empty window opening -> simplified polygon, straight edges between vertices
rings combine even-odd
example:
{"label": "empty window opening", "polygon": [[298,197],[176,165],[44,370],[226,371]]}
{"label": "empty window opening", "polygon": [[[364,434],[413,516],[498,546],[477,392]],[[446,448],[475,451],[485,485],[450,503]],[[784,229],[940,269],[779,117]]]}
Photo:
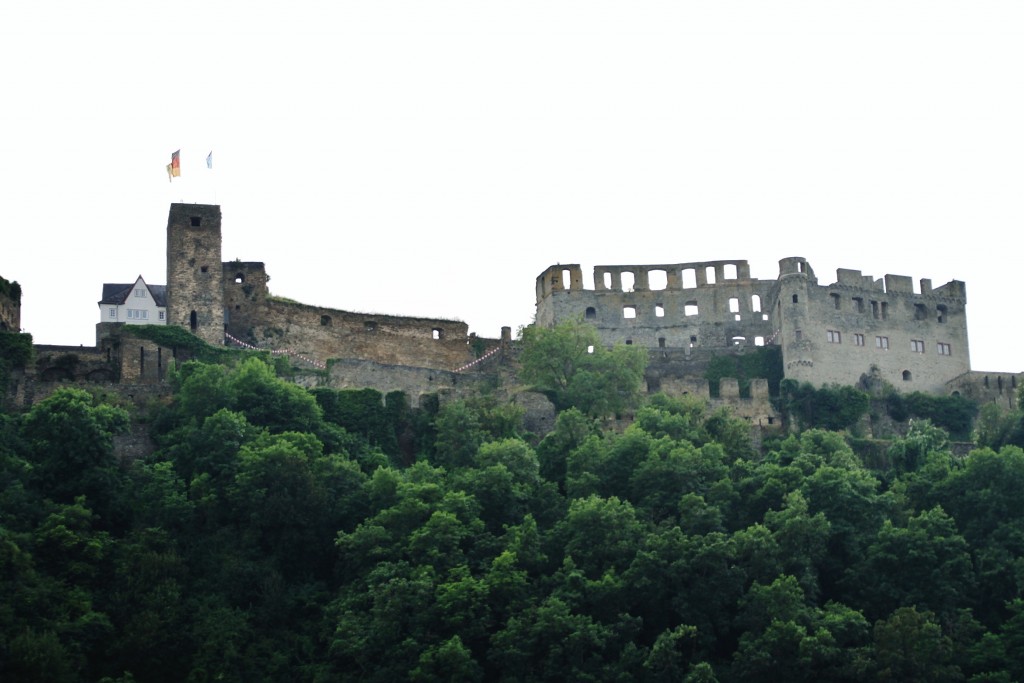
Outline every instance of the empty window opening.
{"label": "empty window opening", "polygon": [[699,312],[698,306],[696,301],[688,301],[684,306],[684,315],[688,317],[693,316],[697,316]]}
{"label": "empty window opening", "polygon": [[751,312],[762,312],[761,303],[761,297],[755,294],[751,296]]}
{"label": "empty window opening", "polygon": [[768,424],[770,425],[774,424],[774,417],[770,416],[768,416],[767,419]]}
{"label": "empty window opening", "polygon": [[140,375],[144,374],[145,364],[145,348],[140,346],[139,369]]}
{"label": "empty window opening", "polygon": [[682,269],[682,284],[683,288],[696,288],[696,270],[693,268]]}
{"label": "empty window opening", "polygon": [[667,274],[666,270],[656,269],[648,271],[648,286],[650,290],[663,290],[667,288]]}
{"label": "empty window opening", "polygon": [[691,349],[692,348],[696,345],[697,341],[697,337],[695,336],[690,336],[690,341],[689,345]]}
{"label": "empty window opening", "polygon": [[377,323],[374,321],[366,321],[364,324],[365,331],[370,332],[375,332],[377,329]]}
{"label": "empty window opening", "polygon": [[989,388],[989,377],[987,376],[985,376],[984,380],[984,384],[985,388]]}
{"label": "empty window opening", "polygon": [[734,280],[738,278],[738,272],[736,264],[725,264],[723,267],[723,280]]}
{"label": "empty window opening", "polygon": [[763,336],[755,336],[754,341],[754,345],[758,347],[764,346],[765,344],[765,340]]}
{"label": "empty window opening", "polygon": [[626,345],[632,345],[633,343],[632,339],[627,339],[625,342]]}
{"label": "empty window opening", "polygon": [[320,318],[320,326],[332,326],[332,320],[330,316],[326,315],[322,315]]}
{"label": "empty window opening", "polygon": [[204,265],[200,269],[202,273],[207,273],[208,271],[208,266]]}
{"label": "empty window opening", "polygon": [[872,316],[876,319],[880,318],[879,311],[879,302],[873,300],[870,301]]}
{"label": "empty window opening", "polygon": [[190,329],[195,332],[197,328],[197,314],[194,309],[190,314]]}
{"label": "empty window opening", "polygon": [[792,303],[796,304],[797,302],[798,304],[798,296],[797,294],[793,294],[792,297]]}
{"label": "empty window opening", "polygon": [[797,263],[797,269],[799,273],[804,273],[805,271],[805,262],[801,261]]}
{"label": "empty window opening", "polygon": [[937,351],[939,355],[946,356],[951,356],[951,345],[947,343],[937,342]]}
{"label": "empty window opening", "polygon": [[832,299],[833,305],[836,310],[840,310],[840,295],[837,293],[831,293],[830,298]]}
{"label": "empty window opening", "polygon": [[666,338],[662,337],[661,336],[658,340],[659,349],[660,348],[665,348],[666,344]]}
{"label": "empty window opening", "polygon": [[162,348],[157,346],[157,363],[158,373],[162,368]]}
{"label": "empty window opening", "polygon": [[606,271],[603,275],[603,281],[605,289],[612,289],[612,274]]}
{"label": "empty window opening", "polygon": [[742,336],[733,336],[730,341],[731,341],[731,345],[737,346],[744,345],[746,341],[746,338]]}
{"label": "empty window opening", "polygon": [[887,336],[876,336],[875,340],[875,344],[876,348],[883,350],[889,350],[889,340]]}
{"label": "empty window opening", "polygon": [[915,313],[914,311],[915,320],[925,320],[928,318],[928,314],[927,307],[923,304],[915,304]]}
{"label": "empty window opening", "polygon": [[571,288],[571,275],[570,270],[566,269],[561,270],[562,280],[562,287],[567,290]]}
{"label": "empty window opening", "polygon": [[864,313],[864,302],[863,298],[859,297],[853,297],[852,300],[854,303],[855,310],[860,313]]}
{"label": "empty window opening", "polygon": [[198,216],[194,216],[190,217],[190,227],[200,227],[202,219]]}
{"label": "empty window opening", "polygon": [[841,335],[840,331],[832,330],[827,330],[827,340],[829,343],[840,344],[841,342]]}
{"label": "empty window opening", "polygon": [[888,302],[881,302],[881,317],[883,320],[888,318]]}
{"label": "empty window opening", "polygon": [[763,313],[762,316],[761,315],[763,321],[768,321],[769,319],[769,317],[767,313]]}
{"label": "empty window opening", "polygon": [[594,348],[596,348],[592,345],[589,345],[587,348],[587,353],[589,354],[593,354],[594,352]]}
{"label": "empty window opening", "polygon": [[739,312],[739,299],[736,297],[729,297],[728,304],[729,312],[734,313]]}
{"label": "empty window opening", "polygon": [[908,370],[906,370],[902,372],[902,377],[903,381],[911,381],[912,379],[912,373]]}
{"label": "empty window opening", "polygon": [[861,347],[865,346],[865,335],[858,333],[854,333],[854,342],[856,346],[861,346]]}
{"label": "empty window opening", "polygon": [[665,313],[664,310],[664,306],[661,304],[655,304],[655,317],[664,317]]}
{"label": "empty window opening", "polygon": [[636,318],[636,306],[623,306],[623,317],[626,319],[631,319]]}
{"label": "empty window opening", "polygon": [[244,283],[245,279],[244,274],[242,273],[237,273],[234,278],[234,283],[239,284]]}
{"label": "empty window opening", "polygon": [[912,352],[917,353],[925,353],[925,342],[922,340],[911,340],[910,344]]}
{"label": "empty window opening", "polygon": [[705,270],[706,280],[707,284],[716,284],[716,271],[714,266],[708,266]]}
{"label": "empty window opening", "polygon": [[595,307],[587,307],[585,311],[585,319],[596,319],[597,316]]}
{"label": "empty window opening", "polygon": [[796,330],[795,331],[795,338],[797,342],[803,341],[802,340],[802,330],[798,329]]}
{"label": "empty window opening", "polygon": [[634,291],[635,281],[635,274],[629,271],[620,272],[620,280],[623,292],[630,292]]}
{"label": "empty window opening", "polygon": [[431,333],[432,339],[436,340],[440,340],[443,338],[444,334],[443,330],[440,328],[433,328]]}
{"label": "empty window opening", "polygon": [[946,321],[948,310],[946,306],[941,304],[937,306],[937,323],[945,323]]}

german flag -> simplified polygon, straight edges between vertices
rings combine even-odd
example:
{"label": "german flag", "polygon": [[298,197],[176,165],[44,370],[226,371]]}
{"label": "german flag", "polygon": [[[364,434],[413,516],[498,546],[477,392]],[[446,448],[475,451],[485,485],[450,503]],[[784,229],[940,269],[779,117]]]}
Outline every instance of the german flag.
{"label": "german flag", "polygon": [[171,163],[167,165],[167,169],[169,180],[174,177],[180,177],[181,173],[180,168],[180,149],[172,153]]}

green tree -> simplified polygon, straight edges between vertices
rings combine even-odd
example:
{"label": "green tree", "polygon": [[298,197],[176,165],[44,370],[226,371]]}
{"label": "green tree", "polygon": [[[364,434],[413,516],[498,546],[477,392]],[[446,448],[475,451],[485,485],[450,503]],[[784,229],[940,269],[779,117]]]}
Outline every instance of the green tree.
{"label": "green tree", "polygon": [[591,416],[602,417],[618,413],[638,405],[648,358],[647,350],[639,347],[617,346],[609,350],[602,345],[598,333],[594,328],[579,321],[567,321],[550,328],[544,328],[534,325],[521,329],[521,378],[548,395],[559,409],[574,407]]}

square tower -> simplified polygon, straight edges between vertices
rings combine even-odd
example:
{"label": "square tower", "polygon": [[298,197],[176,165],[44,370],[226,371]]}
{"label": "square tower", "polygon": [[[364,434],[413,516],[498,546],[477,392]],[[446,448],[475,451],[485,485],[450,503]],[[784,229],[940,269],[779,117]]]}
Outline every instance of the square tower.
{"label": "square tower", "polygon": [[208,343],[222,346],[224,339],[223,272],[221,257],[221,213],[219,205],[171,204],[167,227],[167,323],[187,329]]}

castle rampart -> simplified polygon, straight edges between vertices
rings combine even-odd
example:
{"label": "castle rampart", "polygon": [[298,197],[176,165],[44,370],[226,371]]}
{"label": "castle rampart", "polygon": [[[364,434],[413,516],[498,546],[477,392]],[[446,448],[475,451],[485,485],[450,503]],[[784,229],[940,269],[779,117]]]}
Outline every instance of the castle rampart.
{"label": "castle rampart", "polygon": [[597,328],[604,344],[635,344],[665,351],[705,348],[728,354],[746,346],[780,345],[786,378],[818,385],[831,383],[854,384],[875,366],[883,378],[901,390],[944,393],[946,382],[969,370],[965,283],[955,280],[934,289],[930,280],[922,279],[916,292],[911,277],[889,274],[878,280],[851,269],[838,269],[835,283],[822,287],[806,259],[797,256],[780,259],[778,276],[773,280],[752,279],[747,261],[737,260],[634,266],[597,266],[594,270],[594,289],[585,289],[579,264],[551,266],[537,278],[537,324],[548,327],[569,319],[581,319]]}

